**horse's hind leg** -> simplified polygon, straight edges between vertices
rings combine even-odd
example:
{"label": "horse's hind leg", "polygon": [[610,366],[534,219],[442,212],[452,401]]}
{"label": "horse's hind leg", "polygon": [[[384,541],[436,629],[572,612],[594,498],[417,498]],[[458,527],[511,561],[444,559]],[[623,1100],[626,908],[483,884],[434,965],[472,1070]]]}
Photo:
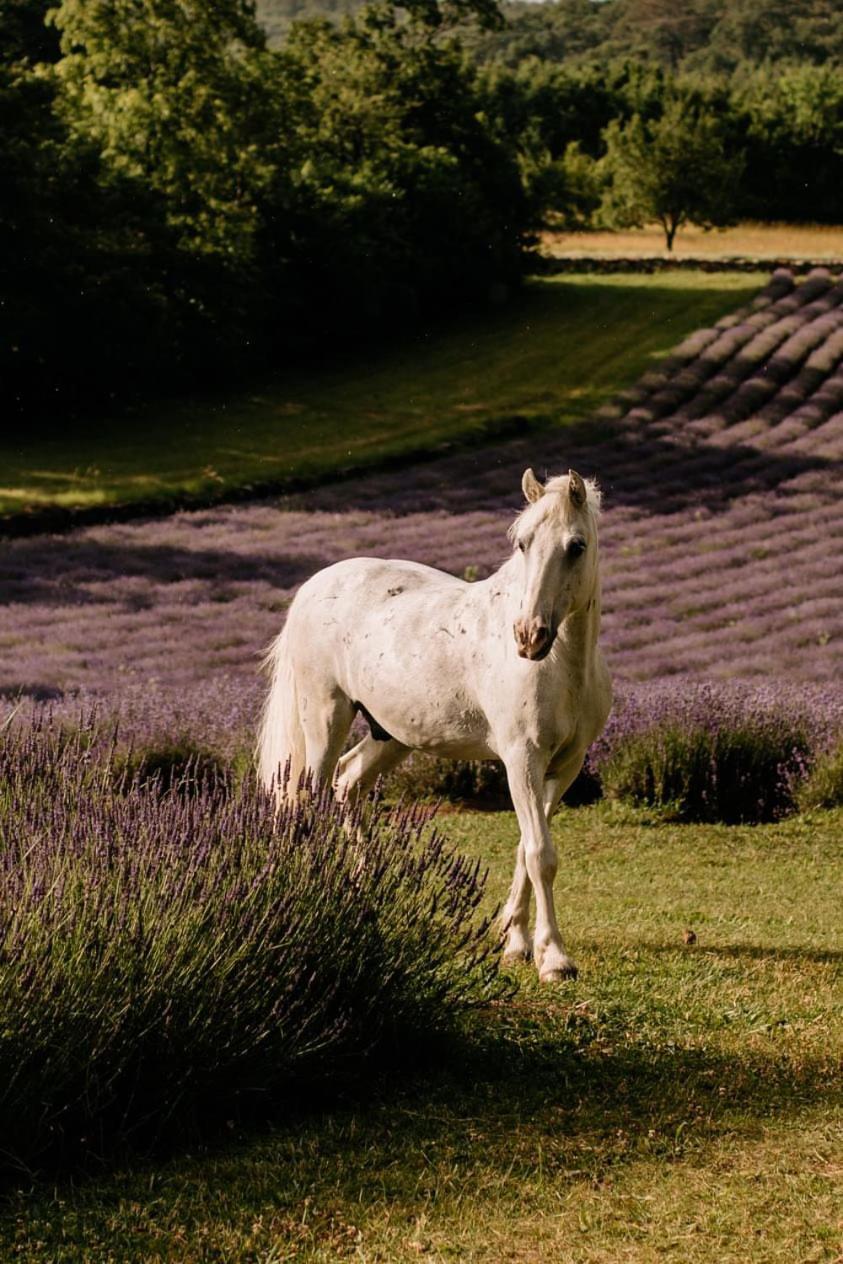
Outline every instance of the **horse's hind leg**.
{"label": "horse's hind leg", "polygon": [[385,775],[397,766],[410,752],[410,748],[393,739],[379,740],[367,734],[361,741],[339,759],[335,780],[337,795],[343,801],[354,795],[365,794],[375,783],[378,777]]}
{"label": "horse's hind leg", "polygon": [[309,690],[300,703],[300,718],[305,740],[305,756],[306,768],[317,785],[331,785],[338,760],[355,715],[351,701],[343,694],[337,690],[330,693],[321,694]]}

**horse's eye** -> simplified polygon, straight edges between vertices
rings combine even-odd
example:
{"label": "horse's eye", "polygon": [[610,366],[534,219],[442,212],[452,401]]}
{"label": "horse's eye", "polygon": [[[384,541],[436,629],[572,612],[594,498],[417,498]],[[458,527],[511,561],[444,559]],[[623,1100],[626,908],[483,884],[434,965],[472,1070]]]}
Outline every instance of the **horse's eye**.
{"label": "horse's eye", "polygon": [[517,545],[518,549],[523,553],[526,551],[526,543],[522,540],[518,540]]}
{"label": "horse's eye", "polygon": [[586,543],[583,539],[577,538],[573,538],[569,543],[567,547],[567,554],[573,561],[578,558],[586,551]]}

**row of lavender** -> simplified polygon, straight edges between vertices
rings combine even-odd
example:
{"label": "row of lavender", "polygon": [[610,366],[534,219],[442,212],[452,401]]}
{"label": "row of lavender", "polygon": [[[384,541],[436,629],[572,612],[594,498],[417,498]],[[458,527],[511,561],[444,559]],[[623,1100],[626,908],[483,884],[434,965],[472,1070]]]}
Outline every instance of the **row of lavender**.
{"label": "row of lavender", "polygon": [[[843,687],[780,681],[770,685],[750,682],[695,682],[673,678],[645,684],[619,684],[607,729],[589,753],[583,772],[567,798],[570,803],[590,802],[602,796],[668,808],[684,819],[736,822],[773,820],[798,807],[831,807],[843,803],[843,743]],[[202,775],[250,780],[254,768],[253,750],[263,686],[256,677],[247,688],[237,676],[215,676],[195,685],[189,692],[129,685],[117,701],[82,693],[45,704],[21,699],[8,712],[22,728],[48,714],[52,723],[67,732],[94,723],[108,733],[130,768],[169,787]],[[395,790],[428,799],[447,798],[505,805],[508,801],[503,765],[458,764],[415,756],[394,778]]]}

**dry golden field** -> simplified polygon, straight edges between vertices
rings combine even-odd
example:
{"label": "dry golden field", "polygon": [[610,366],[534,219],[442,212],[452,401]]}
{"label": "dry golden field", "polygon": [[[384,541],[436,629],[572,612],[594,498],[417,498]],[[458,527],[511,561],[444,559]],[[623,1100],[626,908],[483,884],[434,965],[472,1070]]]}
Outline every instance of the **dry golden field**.
{"label": "dry golden field", "polygon": [[663,231],[655,224],[642,229],[622,232],[546,232],[543,238],[543,249],[548,255],[578,258],[613,257],[640,258],[663,257],[708,259],[733,258],[839,260],[843,257],[843,226],[745,223],[729,229],[706,231],[691,225],[679,230],[671,257],[665,248]]}

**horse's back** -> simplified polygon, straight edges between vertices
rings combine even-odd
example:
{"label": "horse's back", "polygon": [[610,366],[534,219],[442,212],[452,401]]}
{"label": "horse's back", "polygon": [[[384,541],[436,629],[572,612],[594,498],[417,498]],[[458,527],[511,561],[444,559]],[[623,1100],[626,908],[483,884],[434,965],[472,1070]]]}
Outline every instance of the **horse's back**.
{"label": "horse's back", "polygon": [[301,586],[293,606],[312,597],[329,595],[333,597],[341,595],[351,600],[362,595],[375,601],[388,601],[398,595],[420,589],[454,591],[465,587],[465,582],[448,573],[415,561],[364,556],[341,560],[317,572]]}
{"label": "horse's back", "polygon": [[364,624],[379,625],[409,618],[417,619],[423,612],[440,610],[458,600],[467,585],[448,573],[411,561],[363,557],[341,560],[318,572],[302,585],[290,609],[288,623],[330,628],[340,621],[346,631],[361,628]]}

